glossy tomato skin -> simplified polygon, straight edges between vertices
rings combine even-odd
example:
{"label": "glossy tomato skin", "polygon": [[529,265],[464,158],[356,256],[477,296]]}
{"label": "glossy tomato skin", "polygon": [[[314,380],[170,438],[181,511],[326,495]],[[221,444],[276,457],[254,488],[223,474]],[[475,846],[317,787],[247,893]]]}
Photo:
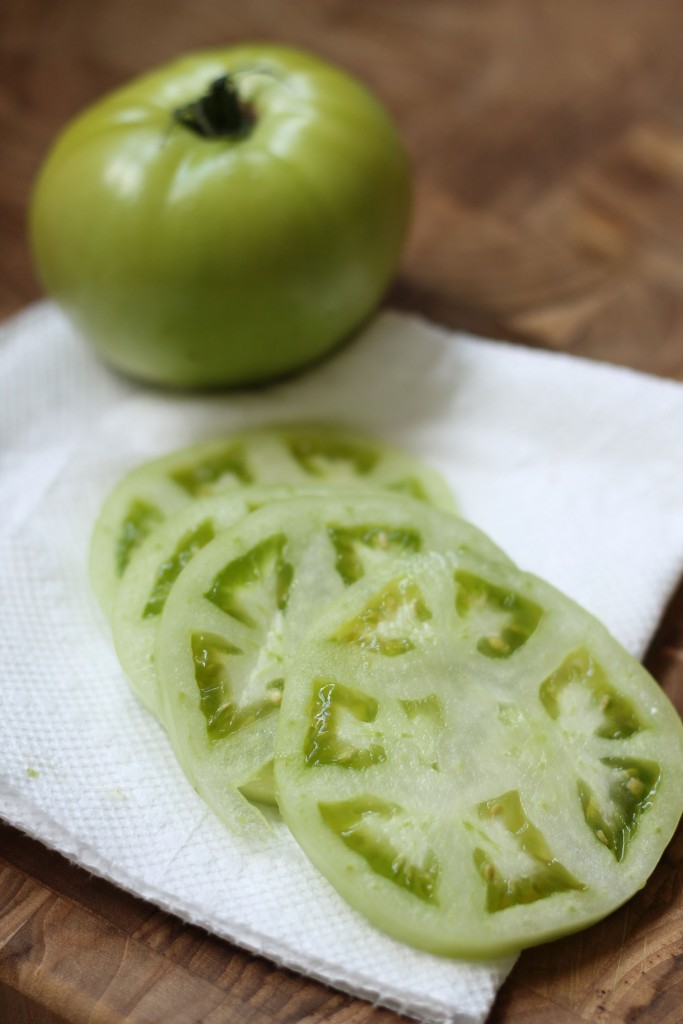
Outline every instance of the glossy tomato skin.
{"label": "glossy tomato skin", "polygon": [[[31,239],[37,268],[47,292],[56,299],[83,335],[108,362],[125,373],[150,382],[186,387],[239,385],[263,381],[305,366],[345,338],[374,310],[395,270],[408,226],[410,207],[410,170],[405,152],[388,114],[358,82],[317,58],[284,48],[258,45],[196,53],[140,78],[91,107],[67,127],[51,151],[38,178],[31,209]],[[206,138],[177,121],[173,112],[199,99],[227,72],[253,122],[235,137]]]}

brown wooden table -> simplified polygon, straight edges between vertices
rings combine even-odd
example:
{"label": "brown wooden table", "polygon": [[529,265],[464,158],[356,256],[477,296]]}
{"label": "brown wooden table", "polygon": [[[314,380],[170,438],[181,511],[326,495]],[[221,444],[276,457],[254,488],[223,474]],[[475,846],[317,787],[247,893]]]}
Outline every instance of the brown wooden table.
{"label": "brown wooden table", "polygon": [[[398,122],[414,160],[417,188],[414,229],[389,302],[457,327],[683,378],[683,6],[679,0],[516,0],[297,0],[192,0],[5,0],[0,12],[0,316],[9,315],[39,295],[25,240],[25,216],[31,180],[50,140],[67,119],[96,96],[138,72],[185,50],[247,39],[274,39],[314,49],[358,74],[383,98]],[[259,960],[100,881],[7,826],[0,826],[0,1021],[4,1024],[207,1022],[396,1024],[398,1018]],[[523,954],[496,1002],[491,1019],[496,1024],[575,1024],[579,1022],[680,1024],[683,1016],[683,828],[643,892],[603,923],[579,935]],[[648,666],[683,711],[683,587],[671,604],[647,658]]]}

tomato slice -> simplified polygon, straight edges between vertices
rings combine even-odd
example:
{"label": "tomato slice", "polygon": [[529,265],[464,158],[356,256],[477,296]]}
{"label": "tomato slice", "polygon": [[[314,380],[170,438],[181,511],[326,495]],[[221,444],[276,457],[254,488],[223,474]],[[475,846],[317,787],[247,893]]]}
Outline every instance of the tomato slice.
{"label": "tomato slice", "polygon": [[112,618],[112,630],[115,647],[121,665],[133,689],[148,709],[161,719],[161,710],[154,653],[157,633],[163,610],[171,588],[180,574],[202,548],[248,513],[274,500],[281,500],[302,493],[301,489],[282,486],[274,487],[245,487],[234,493],[197,498],[162,521],[141,544],[118,587]]}
{"label": "tomato slice", "polygon": [[195,499],[219,493],[229,493],[251,485],[280,485],[379,488],[406,495],[448,511],[454,511],[454,499],[446,481],[432,468],[414,456],[381,441],[342,429],[310,425],[290,425],[277,428],[260,428],[204,442],[147,462],[129,473],[108,496],[96,524],[91,544],[90,569],[91,584],[106,613],[111,617],[119,583],[139,546],[168,516]]}
{"label": "tomato slice", "polygon": [[275,776],[280,811],[300,845],[331,884],[375,925],[411,945],[439,954],[479,958],[506,953],[575,931],[607,915],[643,886],[675,830],[683,808],[683,728],[678,715],[654,680],[590,615],[546,583],[505,564],[484,561],[461,550],[458,555],[419,554],[360,580],[325,609],[291,655],[276,736]]}
{"label": "tomato slice", "polygon": [[[404,496],[337,491],[334,495],[301,497],[272,503],[243,517],[238,523],[210,541],[178,576],[167,598],[158,630],[155,656],[163,718],[182,767],[201,795],[229,825],[263,820],[247,799],[274,802],[272,761],[277,714],[289,673],[289,649],[324,605],[382,567],[417,551],[444,550],[477,552],[480,557],[505,558],[486,536],[464,521]],[[371,626],[370,620],[357,626],[359,633]]]}

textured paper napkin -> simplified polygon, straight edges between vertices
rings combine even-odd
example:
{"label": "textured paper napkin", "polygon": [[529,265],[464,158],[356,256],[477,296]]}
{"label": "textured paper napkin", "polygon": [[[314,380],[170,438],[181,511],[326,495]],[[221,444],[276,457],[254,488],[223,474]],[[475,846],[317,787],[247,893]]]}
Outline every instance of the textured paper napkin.
{"label": "textured paper napkin", "polygon": [[211,435],[254,424],[309,419],[341,423],[403,446],[431,463],[450,480],[463,515],[484,529],[522,567],[543,575],[599,616],[632,653],[641,656],[683,568],[683,386],[597,363],[461,336],[399,314],[383,313],[355,341],[306,374],[264,390],[200,398],[171,396],[134,386],[103,367],[50,303],[41,303],[7,324],[0,333],[0,574],[2,705],[0,720],[0,814],[99,875],[276,962],[425,1021],[482,1022],[514,958],[471,964],[421,954],[379,933],[340,900],[310,866],[284,828],[275,823],[272,842],[256,850],[228,832],[208,811],[179,771],[162,730],[129,691],[113,652],[107,625],[89,590],[85,564],[92,525],[102,501],[122,473],[143,459]]}

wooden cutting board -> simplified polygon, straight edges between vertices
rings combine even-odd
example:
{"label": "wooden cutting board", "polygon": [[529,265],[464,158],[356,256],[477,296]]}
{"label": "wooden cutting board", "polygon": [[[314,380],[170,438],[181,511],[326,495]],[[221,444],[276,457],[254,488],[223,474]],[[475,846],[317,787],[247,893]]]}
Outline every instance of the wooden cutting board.
{"label": "wooden cutting board", "polygon": [[[0,316],[8,315],[39,295],[25,241],[25,215],[31,180],[52,136],[84,104],[132,75],[184,50],[246,39],[275,39],[314,49],[358,74],[384,99],[397,120],[413,158],[417,185],[414,230],[388,303],[454,326],[539,347],[559,349],[683,380],[683,6],[679,0],[575,0],[570,4],[539,0],[363,0],[255,0],[241,4],[218,0],[119,0],[115,3],[21,1],[0,10]],[[207,1022],[397,1024],[399,1018],[259,960],[172,917],[88,874],[7,826],[0,826],[0,1023],[5,1024]],[[644,891],[604,923],[578,935],[523,954],[495,1003],[490,1024],[679,1024],[683,1018],[683,832],[681,828]],[[683,712],[683,587],[674,598],[648,654],[647,665]]]}

